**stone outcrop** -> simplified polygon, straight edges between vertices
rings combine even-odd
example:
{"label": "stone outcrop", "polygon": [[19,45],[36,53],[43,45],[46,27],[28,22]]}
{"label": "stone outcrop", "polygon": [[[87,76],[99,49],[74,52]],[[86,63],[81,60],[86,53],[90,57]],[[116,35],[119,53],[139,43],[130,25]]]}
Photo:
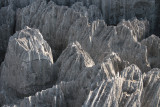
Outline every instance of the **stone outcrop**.
{"label": "stone outcrop", "polygon": [[15,21],[15,15],[16,15],[14,10],[13,9],[13,5],[9,5],[9,6],[1,8],[0,11],[0,63],[3,61],[5,53],[7,48],[9,37],[14,33]]}
{"label": "stone outcrop", "polygon": [[144,89],[143,91],[143,95],[141,99],[142,99],[142,107],[158,106],[160,105],[159,101],[160,103],[160,69],[152,69],[152,70],[145,74],[144,73],[143,85]]}
{"label": "stone outcrop", "polygon": [[123,70],[120,77],[117,77],[110,80],[106,80],[102,82],[100,86],[95,90],[90,92],[87,99],[84,104],[84,107],[96,106],[94,107],[103,106],[107,107],[110,106],[116,106],[125,107],[129,106],[142,107],[159,106],[159,100],[160,102],[159,95],[160,90],[159,85],[160,87],[159,79],[160,81],[159,72],[160,74],[159,69],[153,69],[146,74],[147,75],[142,75],[141,71],[135,65],[131,65]]}
{"label": "stone outcrop", "polygon": [[[76,2],[79,1],[83,2],[84,5],[88,6],[92,4],[96,5],[101,11],[103,15],[103,18],[107,23],[108,24],[116,25],[118,23],[123,19],[127,19],[126,20],[130,19],[134,17],[137,17],[139,19],[143,19],[147,18],[150,22],[151,26],[151,32],[153,33],[154,28],[155,30],[156,22],[155,24],[156,16],[156,11],[155,11],[158,6],[156,0],[122,0],[121,1],[117,0],[111,1],[113,0],[51,0],[53,1],[60,5],[66,5],[70,6]],[[158,9],[157,10],[158,12]]]}
{"label": "stone outcrop", "polygon": [[116,26],[107,26],[104,21],[99,20],[95,21],[91,24],[89,24],[86,17],[81,17],[83,18],[78,19],[71,27],[69,30],[69,34],[67,35],[70,35],[69,40],[71,42],[76,41],[74,40],[79,41],[82,46],[91,56],[95,62],[101,62],[103,58],[111,52],[114,52],[119,54],[121,58],[131,63],[131,64],[135,64],[139,66],[142,71],[145,72],[149,70],[150,66],[147,60],[147,50],[145,46],[140,44],[141,43],[137,42],[144,38],[144,35],[148,32],[146,32],[148,28],[146,27],[147,23],[148,22],[143,21],[141,22],[136,19],[132,21],[124,21],[120,23]]}
{"label": "stone outcrop", "polygon": [[37,0],[0,0],[0,8],[3,7],[10,5],[14,5],[14,7],[18,8],[22,8],[32,3],[33,2]]}
{"label": "stone outcrop", "polygon": [[71,8],[69,8],[65,6],[57,6],[54,2],[50,1],[47,5],[47,2],[43,0],[41,0],[36,2],[35,2],[29,6],[22,9],[18,9],[17,11],[17,15],[16,30],[18,30],[22,29],[26,25],[30,27],[38,28],[44,36],[44,39],[47,40],[53,50],[54,49],[58,54],[58,52],[62,52],[63,48],[64,50],[67,45],[68,37],[68,35],[66,35],[70,27],[76,20],[82,16],[84,16],[89,17],[90,21],[97,19],[102,17],[102,16],[99,10],[96,6],[91,6],[88,8],[84,7],[82,3],[78,3],[74,4]]}
{"label": "stone outcrop", "polygon": [[[66,7],[62,6],[58,6],[52,2],[47,3],[46,1],[37,1],[29,6],[18,10],[17,15],[17,24],[16,28],[17,30],[22,28],[26,25],[32,27],[39,28],[43,35],[44,35],[44,39],[47,40],[51,47],[54,51],[53,52],[54,59],[57,59],[59,55],[66,47],[70,43],[75,41],[79,41],[82,46],[91,56],[95,62],[100,62],[103,57],[109,53],[113,51],[119,54],[124,60],[128,61],[132,64],[137,64],[144,73],[150,69],[150,64],[148,61],[147,54],[145,46],[140,44],[139,42],[149,35],[149,24],[148,20],[142,21],[135,19],[131,21],[123,21],[116,26],[107,26],[104,21],[99,20],[95,21],[93,20],[98,19],[102,16],[98,10],[94,5],[91,6],[87,9],[83,4],[79,2],[71,6],[71,8]],[[104,41],[105,37],[107,39]],[[98,48],[101,46],[103,48]],[[35,8],[33,11],[33,7]],[[139,53],[139,55],[136,54]]]}
{"label": "stone outcrop", "polygon": [[84,107],[88,107],[92,106],[97,107],[107,107],[111,106],[115,107],[119,106],[121,107],[134,106],[139,106],[141,105],[140,100],[141,92],[143,88],[143,80],[141,72],[137,66],[133,65],[129,66],[130,67],[125,68],[120,77],[118,76],[108,80],[103,80],[100,85],[100,86],[95,89],[96,90],[91,91],[84,105]]}
{"label": "stone outcrop", "polygon": [[90,56],[82,49],[80,44],[77,42],[74,43],[69,45],[63,52],[56,62],[57,65],[59,69],[58,74],[59,72],[58,76],[59,74],[58,78],[58,82],[63,81],[67,81],[65,82],[71,81],[77,79],[77,78],[82,71],[87,67],[91,67],[95,64]]}
{"label": "stone outcrop", "polygon": [[134,20],[128,21],[124,21],[124,20],[119,23],[118,25],[123,25],[129,28],[134,36],[134,39],[135,37],[136,41],[140,41],[144,39],[145,39],[145,36],[146,38],[149,34],[149,28],[150,30],[149,25],[149,21],[145,20],[141,20],[141,21],[136,18],[132,19]]}
{"label": "stone outcrop", "polygon": [[[44,36],[44,39],[47,40],[50,45],[55,51],[55,53],[61,52],[69,43],[73,42],[78,40],[84,49],[93,57],[94,61],[102,61],[99,59],[103,59],[104,53],[109,53],[113,51],[120,54],[120,56],[131,63],[136,64],[141,68],[144,72],[149,70],[150,66],[147,60],[146,48],[138,42],[142,40],[147,34],[148,36],[149,26],[148,21],[140,21],[134,18],[133,21],[124,21],[120,23],[116,26],[107,26],[102,20],[92,22],[94,16],[96,20],[102,16],[98,11],[92,12],[97,7],[91,6],[88,10],[80,3],[76,3],[70,8],[62,6],[61,7],[56,5],[52,2],[47,3],[46,1],[40,1],[36,2],[29,6],[18,10],[17,15],[17,29],[20,29],[26,25],[40,29],[40,30]],[[48,13],[44,17],[44,13]],[[57,57],[53,52],[53,56]],[[138,56],[137,53],[141,53]],[[104,41],[105,37],[107,39]],[[103,48],[98,48],[101,46]],[[34,6],[34,10],[32,9]],[[91,24],[89,23],[91,20]]]}
{"label": "stone outcrop", "polygon": [[[154,35],[149,36],[151,32],[155,30],[155,24],[158,22],[155,16],[156,10],[155,0],[120,0],[113,1],[109,0],[0,0],[0,26],[0,42],[0,57],[2,59],[7,47],[7,50],[4,61],[0,67],[0,106],[7,107],[75,107],[111,107],[141,107],[160,106],[160,38]],[[123,19],[131,19],[129,20],[121,20]],[[136,16],[138,18],[132,18]],[[15,34],[11,36],[14,32]]]}
{"label": "stone outcrop", "polygon": [[143,40],[141,43],[147,47],[147,51],[148,59],[152,68],[158,68],[156,67],[160,68],[160,38],[154,35],[151,35],[151,36]]}
{"label": "stone outcrop", "polygon": [[[32,107],[37,106],[41,107],[48,106],[61,106],[65,107],[70,106],[82,107],[98,106],[96,107],[107,106],[146,106],[144,101],[148,101],[146,105],[152,105],[154,100],[154,105],[157,106],[159,101],[159,73],[159,69],[154,69],[143,75],[140,69],[136,65],[132,65],[128,66],[129,62],[121,60],[118,54],[111,53],[104,58],[103,62],[95,65],[92,59],[87,52],[85,52],[79,43],[75,42],[68,45],[68,46],[61,55],[55,64],[59,69],[57,73],[58,77],[57,85],[53,85],[53,87],[36,93],[34,96],[30,96],[25,98],[13,106],[20,107],[18,106],[28,107]],[[148,98],[152,92],[152,100]],[[154,92],[151,90],[155,90]]]}
{"label": "stone outcrop", "polygon": [[28,27],[25,27],[24,29],[20,31],[15,33],[9,40],[8,48],[6,53],[5,60],[2,65],[1,77],[1,81],[4,86],[11,88],[17,91],[17,93],[24,95],[27,95],[35,92],[43,87],[47,83],[51,82],[54,78],[52,75],[52,66],[53,62],[52,53],[51,49],[47,42],[43,39],[43,37],[40,32],[36,29],[32,29]]}
{"label": "stone outcrop", "polygon": [[57,86],[53,86],[53,87],[46,90],[44,90],[40,92],[36,93],[36,95],[35,96],[31,96],[27,98],[25,98],[22,102],[21,100],[20,107],[32,107],[36,106],[39,107],[43,107],[47,106],[50,107],[50,106],[54,107],[58,106],[56,107],[66,107],[66,104],[63,92],[61,88],[62,87],[55,85]]}
{"label": "stone outcrop", "polygon": [[[74,106],[78,107],[82,106],[88,95],[90,90],[94,90],[97,86],[99,86],[103,79],[110,79],[115,76],[116,76],[117,71],[118,72],[124,68],[128,65],[128,63],[121,60],[119,56],[117,54],[113,53],[106,57],[106,60],[102,63],[95,65],[90,56],[83,50],[78,42],[74,42],[76,43],[71,43],[64,51],[55,64],[60,65],[60,70],[58,73],[58,78],[57,85],[54,85],[52,88],[36,93],[35,96],[28,97],[23,100],[18,104],[25,107],[42,106],[47,106],[54,104],[53,107],[57,104],[59,105],[59,102],[63,101],[64,107],[69,106]],[[52,96],[48,93],[53,93]],[[43,102],[43,105],[41,105],[41,102]],[[54,101],[58,102],[55,104]],[[66,59],[66,61],[62,60]],[[67,57],[70,56],[70,58]],[[78,66],[81,65],[83,66]]]}
{"label": "stone outcrop", "polygon": [[[159,98],[159,69],[154,69],[143,75],[139,68],[135,65],[131,65],[127,67],[125,66],[129,65],[125,62],[122,62],[120,58],[114,53],[111,53],[106,59],[103,63],[95,65],[91,67],[87,67],[83,70],[81,72],[77,78],[73,79],[70,81],[62,78],[63,82],[59,82],[51,88],[37,93],[33,96],[28,97],[24,98],[18,105],[15,106],[19,107],[19,105],[25,107],[32,107],[37,106],[41,107],[48,106],[61,106],[65,107],[69,106],[84,107],[88,107],[92,106],[97,107],[106,106],[104,107],[113,106],[118,106],[122,107],[126,106],[140,106],[144,107],[147,105],[151,105],[157,106],[160,99]],[[76,65],[72,63],[71,68],[72,68]],[[79,63],[84,65],[84,62]],[[67,62],[74,62],[71,60]],[[75,56],[74,53],[71,57]],[[150,97],[151,93],[153,95]],[[121,69],[126,68],[123,70]],[[145,101],[147,101],[147,104],[146,103]]]}
{"label": "stone outcrop", "polygon": [[[151,33],[153,33],[157,34],[158,30],[157,27],[159,28],[156,23],[159,23],[158,18],[159,20],[159,4],[158,0],[133,0],[135,1],[129,0],[123,0],[119,1],[119,0],[114,1],[108,0],[42,0],[47,2],[52,1],[59,5],[71,6],[75,3],[78,2],[82,2],[83,4],[84,5],[88,7],[91,5],[96,5],[100,10],[102,13],[103,19],[110,25],[115,25],[119,23],[122,19],[126,19],[126,20],[136,17],[139,19],[146,19],[150,21]],[[8,6],[8,5],[12,4],[17,8],[22,8],[31,4],[36,1],[40,1],[38,0],[1,0],[0,3],[0,7]]]}
{"label": "stone outcrop", "polygon": [[160,35],[160,29],[159,31],[160,27],[160,22],[159,17],[160,19],[160,13],[159,15],[160,11],[160,1],[158,0],[155,1],[156,6],[154,7],[156,7],[155,11],[156,15],[156,19],[155,23],[157,23],[155,25],[154,34],[159,36],[160,38],[159,33]]}

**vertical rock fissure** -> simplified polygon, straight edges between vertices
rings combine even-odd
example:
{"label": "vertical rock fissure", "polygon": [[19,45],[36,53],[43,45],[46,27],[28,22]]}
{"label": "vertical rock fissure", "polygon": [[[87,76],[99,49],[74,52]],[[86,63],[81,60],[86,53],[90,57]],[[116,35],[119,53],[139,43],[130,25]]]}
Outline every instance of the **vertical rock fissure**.
{"label": "vertical rock fissure", "polygon": [[159,36],[160,38],[160,19],[159,21],[160,17],[160,1],[158,0],[155,1],[156,7],[156,19],[155,30],[154,28],[155,35]]}

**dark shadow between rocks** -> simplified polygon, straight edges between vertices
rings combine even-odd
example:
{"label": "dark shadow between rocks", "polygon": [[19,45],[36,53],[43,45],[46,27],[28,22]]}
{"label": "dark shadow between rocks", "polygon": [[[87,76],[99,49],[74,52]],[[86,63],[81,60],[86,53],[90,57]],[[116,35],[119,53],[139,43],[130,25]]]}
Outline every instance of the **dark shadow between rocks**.
{"label": "dark shadow between rocks", "polygon": [[6,52],[4,50],[0,50],[0,66],[3,61],[4,61],[5,55]]}

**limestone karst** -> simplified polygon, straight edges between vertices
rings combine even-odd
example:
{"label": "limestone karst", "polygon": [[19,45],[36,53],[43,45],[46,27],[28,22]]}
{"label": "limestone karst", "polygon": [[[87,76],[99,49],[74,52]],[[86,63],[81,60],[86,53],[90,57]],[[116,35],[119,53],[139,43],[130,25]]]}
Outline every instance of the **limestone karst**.
{"label": "limestone karst", "polygon": [[52,70],[53,60],[52,53],[51,49],[48,44],[43,38],[38,29],[32,29],[28,27],[24,27],[26,28],[16,33],[11,37],[10,36],[7,52],[5,57],[5,61],[2,63],[1,78],[2,84],[7,85],[5,86],[10,87],[17,91],[17,93],[27,95],[33,93],[38,90],[42,87],[53,80],[52,75]]}
{"label": "limestone karst", "polygon": [[13,35],[14,31],[15,23],[15,19],[16,13],[13,8],[13,5],[9,5],[6,7],[2,7],[0,10],[0,35],[1,33],[0,42],[0,56],[1,54],[0,60],[0,64],[4,59],[5,53],[7,48],[8,42],[10,36]]}
{"label": "limestone karst", "polygon": [[160,46],[159,21],[158,19],[160,15],[159,10],[160,2],[157,0],[0,0],[0,106],[5,107],[160,107]]}

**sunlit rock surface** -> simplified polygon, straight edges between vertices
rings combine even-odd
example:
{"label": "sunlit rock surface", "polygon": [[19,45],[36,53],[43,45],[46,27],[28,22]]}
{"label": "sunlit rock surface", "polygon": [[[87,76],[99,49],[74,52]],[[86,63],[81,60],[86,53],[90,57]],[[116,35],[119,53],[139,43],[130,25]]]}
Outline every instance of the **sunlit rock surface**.
{"label": "sunlit rock surface", "polygon": [[[50,89],[44,90],[46,91],[41,91],[41,98],[39,103],[39,101],[35,103],[31,104],[36,100],[33,99],[37,99],[37,97],[38,93],[34,94],[36,95],[31,97],[26,98],[20,102],[20,106],[22,104],[28,104],[24,106],[27,107],[29,104],[30,106],[28,107],[33,107],[33,104],[39,105],[43,100],[45,105],[50,105],[53,103],[51,102],[46,102],[45,99],[46,99],[45,96],[46,94],[52,92],[48,90],[54,90],[52,91],[57,93],[52,95],[57,99],[57,101],[56,99],[57,104],[61,101],[63,101],[67,104],[64,107],[68,105],[69,106],[82,106],[88,95],[90,90],[92,90],[96,89],[104,79],[111,79],[114,75],[115,77],[117,72],[118,72],[126,66],[128,65],[128,63],[124,61],[122,61],[118,55],[114,53],[112,53],[105,59],[103,63],[100,63],[96,65],[94,63],[90,57],[81,47],[78,42],[77,42],[69,45],[66,50],[62,54],[56,63],[58,63],[62,58],[65,59],[68,58],[66,62],[61,62],[61,67],[59,73],[62,75],[58,75],[59,81],[57,81],[57,85],[55,85]],[[65,102],[61,96],[61,99],[59,99],[61,95],[59,94],[58,94],[61,89],[63,91],[62,95],[64,95],[65,99]],[[75,53],[69,59],[68,56],[69,54],[70,56],[73,51]],[[55,87],[58,88],[60,87],[59,91],[57,91],[56,92]],[[82,69],[77,68],[76,70],[76,67],[80,67]],[[64,72],[65,68],[68,71]],[[30,102],[27,100],[31,99]],[[63,76],[65,78],[60,78]],[[78,65],[82,65],[83,66],[78,66]],[[55,106],[57,106],[56,105],[52,105]],[[74,72],[71,71],[76,71]],[[63,69],[62,67],[63,65]],[[70,76],[69,74],[70,72]]]}
{"label": "sunlit rock surface", "polygon": [[143,92],[141,100],[142,98],[142,107],[156,106],[160,106],[160,102],[159,104],[160,100],[160,69],[153,69],[144,75],[143,84],[144,89]]}
{"label": "sunlit rock surface", "polygon": [[88,107],[152,107],[150,106],[160,107],[160,40],[158,32],[159,2],[156,0],[120,0],[113,1],[109,0],[0,0],[0,42],[0,57],[3,62],[0,67],[0,106],[5,107]]}
{"label": "sunlit rock surface", "polygon": [[[91,24],[89,24],[86,17],[82,17],[84,18],[81,18],[74,23],[70,29],[69,34],[70,35],[69,40],[70,42],[75,40],[79,41],[82,46],[91,56],[94,60],[96,62],[101,62],[103,58],[111,52],[115,52],[119,54],[124,60],[128,61],[132,64],[137,64],[143,72],[145,72],[150,69],[150,65],[148,61],[147,52],[147,51],[146,47],[138,42],[138,40],[140,41],[143,36],[147,33],[145,32],[148,28],[145,25],[146,22],[144,21],[140,22],[135,19],[131,21],[124,21],[120,23],[116,26],[107,26],[104,21],[98,20],[99,21],[95,21]],[[137,23],[134,22],[138,21],[137,22]],[[140,30],[135,30],[138,29]],[[139,25],[140,23],[140,27]]]}
{"label": "sunlit rock surface", "polygon": [[58,52],[56,53],[53,53],[56,59],[57,59],[57,55],[56,54],[60,52],[67,46],[68,36],[69,35],[66,35],[71,25],[78,19],[83,16],[89,17],[90,21],[101,18],[102,16],[99,9],[95,6],[92,5],[88,8],[84,6],[83,5],[82,3],[78,3],[74,4],[71,8],[69,8],[66,6],[57,6],[54,2],[50,1],[47,5],[47,2],[43,0],[39,0],[41,1],[38,1],[29,6],[22,9],[18,9],[17,11],[17,15],[16,30],[20,30],[21,29],[25,26],[28,25],[26,26],[37,28],[40,30],[43,35],[45,40],[47,40],[50,45],[52,49],[53,49]]}
{"label": "sunlit rock surface", "polygon": [[141,96],[141,92],[143,88],[143,84],[141,71],[134,65],[128,66],[130,67],[125,68],[120,77],[118,76],[108,80],[103,80],[100,85],[100,86],[95,89],[96,90],[91,91],[84,105],[84,107],[88,107],[92,106],[97,107],[108,107],[112,106],[115,107],[122,106],[120,107],[129,106],[134,106],[136,107],[141,105],[140,100]]}
{"label": "sunlit rock surface", "polygon": [[77,78],[82,71],[87,67],[93,67],[91,66],[95,65],[93,61],[89,55],[83,50],[78,42],[76,42],[71,44],[63,51],[63,52],[56,62],[57,66],[59,66],[60,71],[58,71],[59,75],[58,82],[61,81],[71,81],[77,79]]}
{"label": "sunlit rock surface", "polygon": [[36,29],[32,29],[28,27],[25,27],[24,29],[20,31],[15,33],[9,40],[8,48],[6,53],[5,60],[2,65],[1,72],[1,80],[4,85],[15,90],[19,93],[23,95],[24,94],[25,95],[33,93],[38,90],[45,85],[53,80],[52,73],[52,66],[53,62],[52,53],[51,49],[47,42],[43,39],[43,37],[40,32]]}

